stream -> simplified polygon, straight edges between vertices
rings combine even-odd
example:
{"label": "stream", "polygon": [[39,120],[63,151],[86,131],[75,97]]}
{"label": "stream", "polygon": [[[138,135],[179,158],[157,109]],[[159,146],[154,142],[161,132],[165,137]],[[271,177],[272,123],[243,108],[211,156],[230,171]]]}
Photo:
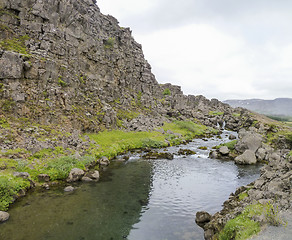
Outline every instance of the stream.
{"label": "stream", "polygon": [[[58,240],[62,239],[79,240],[117,240],[121,239],[140,240],[203,240],[203,230],[195,224],[195,215],[197,211],[207,211],[212,214],[222,209],[222,204],[237,187],[248,184],[259,177],[259,166],[237,166],[231,161],[224,161],[216,159],[210,159],[208,155],[212,147],[228,141],[228,136],[235,133],[224,130],[220,138],[216,137],[204,139],[195,139],[190,143],[158,150],[177,153],[180,148],[193,150],[197,154],[188,156],[176,155],[173,160],[150,160],[142,159],[138,153],[133,153],[127,162],[113,161],[109,167],[101,173],[101,180],[97,183],[75,183],[76,191],[67,194],[63,190],[64,186],[55,187],[50,190],[35,190],[25,197],[20,199],[9,209],[10,220],[0,225],[0,240]],[[207,150],[198,149],[202,146],[206,146]]]}

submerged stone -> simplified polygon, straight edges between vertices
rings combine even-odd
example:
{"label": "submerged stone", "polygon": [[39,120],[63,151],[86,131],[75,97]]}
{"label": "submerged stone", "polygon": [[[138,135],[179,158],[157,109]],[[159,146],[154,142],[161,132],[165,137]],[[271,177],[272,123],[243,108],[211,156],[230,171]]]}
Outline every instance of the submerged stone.
{"label": "submerged stone", "polygon": [[7,221],[8,220],[10,216],[9,213],[2,211],[0,211],[0,223],[3,222]]}

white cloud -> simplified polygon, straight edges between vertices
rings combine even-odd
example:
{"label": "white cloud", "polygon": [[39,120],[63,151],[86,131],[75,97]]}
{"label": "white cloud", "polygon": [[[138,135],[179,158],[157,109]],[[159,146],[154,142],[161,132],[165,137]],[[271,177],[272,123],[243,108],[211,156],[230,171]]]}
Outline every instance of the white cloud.
{"label": "white cloud", "polygon": [[107,14],[113,15],[115,17],[122,20],[127,17],[129,16],[138,15],[142,14],[148,11],[149,9],[154,8],[157,3],[157,1],[142,0],[138,1],[132,0],[125,0],[121,1],[115,0],[101,0],[97,1],[97,4],[100,8],[102,13]]}
{"label": "white cloud", "polygon": [[279,97],[292,97],[292,86],[291,82],[292,70],[292,31],[290,25],[292,18],[291,12],[292,2],[281,0],[277,1],[269,0],[255,0],[250,2],[225,0],[219,2],[214,0],[184,0],[180,2],[172,0],[145,0],[139,1],[127,0],[123,1],[111,0],[102,0],[97,3],[103,13],[108,13],[116,17],[120,21],[122,26],[130,26],[133,30],[133,34],[136,40],[142,44],[146,58],[152,66],[152,70],[159,82],[170,82],[176,85],[181,85],[183,90],[187,94],[204,95],[209,98],[217,98],[221,100],[232,98],[264,98],[269,99]]}

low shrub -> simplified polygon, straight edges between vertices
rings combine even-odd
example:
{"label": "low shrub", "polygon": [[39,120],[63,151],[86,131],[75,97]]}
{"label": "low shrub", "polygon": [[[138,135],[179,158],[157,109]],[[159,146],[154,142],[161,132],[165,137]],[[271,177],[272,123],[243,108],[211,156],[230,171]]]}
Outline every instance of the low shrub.
{"label": "low shrub", "polygon": [[30,182],[27,180],[18,177],[14,177],[14,176],[10,174],[5,174],[7,175],[0,175],[0,211],[5,211],[7,210],[9,205],[14,201],[14,196],[22,189],[28,188],[30,186]]}
{"label": "low shrub", "polygon": [[66,179],[68,176],[71,169],[76,168],[85,169],[85,166],[89,163],[94,161],[96,159],[92,156],[87,156],[80,159],[75,158],[77,157],[71,156],[64,156],[59,158],[51,160],[43,170],[43,172],[48,174],[49,175],[51,180],[59,180]]}

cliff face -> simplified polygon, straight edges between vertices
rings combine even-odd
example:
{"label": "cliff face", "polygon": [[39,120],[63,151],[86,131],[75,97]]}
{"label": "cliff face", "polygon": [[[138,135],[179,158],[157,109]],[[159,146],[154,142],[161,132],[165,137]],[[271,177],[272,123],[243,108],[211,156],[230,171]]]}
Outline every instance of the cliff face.
{"label": "cliff face", "polygon": [[[202,96],[184,96],[180,87],[167,84],[159,85],[151,71],[151,67],[144,58],[141,46],[132,38],[130,29],[120,27],[117,20],[110,16],[103,15],[93,0],[50,0],[46,1],[38,0],[0,0],[0,23],[1,33],[0,50],[1,114],[6,116],[25,117],[42,124],[61,124],[69,129],[79,129],[83,131],[98,131],[105,128],[122,127],[133,128],[132,119],[141,114],[147,119],[146,115],[159,119],[148,125],[159,125],[167,117],[184,118],[196,118],[208,125],[216,125],[218,121],[222,122],[223,116],[215,115],[210,116],[210,111],[216,111],[229,113],[233,111],[230,107],[216,100],[209,101]],[[228,121],[235,129],[239,124],[235,117],[229,114]]]}

